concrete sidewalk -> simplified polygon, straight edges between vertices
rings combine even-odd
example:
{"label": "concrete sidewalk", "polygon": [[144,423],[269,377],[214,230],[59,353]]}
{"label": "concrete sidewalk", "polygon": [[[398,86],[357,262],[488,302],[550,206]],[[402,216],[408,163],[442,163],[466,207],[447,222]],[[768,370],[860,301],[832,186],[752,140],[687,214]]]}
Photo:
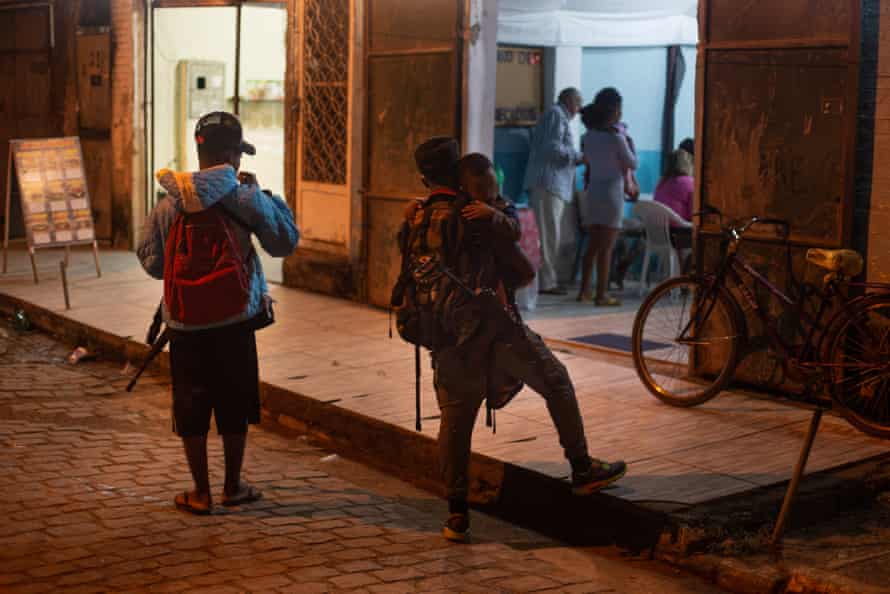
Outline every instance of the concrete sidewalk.
{"label": "concrete sidewalk", "polygon": [[[743,394],[729,392],[696,409],[677,409],[662,405],[644,391],[627,359],[592,355],[584,351],[559,352],[575,381],[593,456],[626,459],[630,466],[628,476],[606,494],[622,502],[639,507],[682,509],[784,482],[790,477],[810,417],[807,411]],[[390,429],[406,437],[414,428],[413,348],[396,338],[389,340],[387,312],[355,303],[274,286],[278,323],[258,334],[262,380],[268,385],[266,406],[298,423],[309,423],[323,435],[327,419],[346,435],[360,418],[376,429],[367,434],[367,445],[384,438]],[[12,252],[9,273],[0,277],[0,291],[8,311],[16,299],[35,305],[60,319],[89,326],[115,336],[141,340],[161,293],[161,285],[145,275],[131,252],[102,252],[103,277],[96,278],[89,252],[74,251],[69,276],[72,310],[64,311],[58,268],[61,252],[37,252],[42,282],[34,285],[25,251]],[[474,451],[492,460],[558,480],[570,473],[542,399],[527,390],[497,416],[497,434],[485,429],[482,414],[474,439]],[[808,468],[808,473],[840,467],[888,453],[888,442],[865,437],[838,418],[827,417],[818,436]],[[423,436],[434,438],[438,429],[438,412],[431,383],[432,373],[424,357]],[[547,337],[549,319],[530,324]],[[578,335],[594,333],[598,328],[578,328]],[[432,441],[419,442],[432,452]],[[486,485],[497,496],[498,484]],[[489,482],[502,480],[495,471]]]}

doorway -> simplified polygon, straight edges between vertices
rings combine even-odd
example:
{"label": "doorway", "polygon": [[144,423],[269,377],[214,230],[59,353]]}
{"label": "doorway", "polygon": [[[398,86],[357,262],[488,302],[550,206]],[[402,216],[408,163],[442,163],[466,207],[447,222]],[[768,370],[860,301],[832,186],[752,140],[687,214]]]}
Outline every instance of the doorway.
{"label": "doorway", "polygon": [[[197,168],[197,157],[193,137],[194,126],[202,114],[220,109],[234,113],[241,119],[245,137],[257,147],[257,156],[244,155],[242,169],[256,174],[262,188],[284,197],[285,159],[285,91],[287,10],[284,2],[252,1],[207,1],[158,0],[153,3],[150,19],[151,51],[151,72],[150,171],[166,168],[191,171]],[[267,280],[278,283],[282,282],[282,259],[272,257],[257,247]],[[148,208],[154,206],[162,189],[153,181]]]}
{"label": "doorway", "polygon": [[[630,350],[630,331],[636,312],[649,289],[671,273],[668,259],[660,252],[649,258],[647,283],[642,283],[646,234],[637,212],[637,203],[652,203],[663,172],[663,164],[684,138],[694,138],[697,31],[694,2],[674,2],[676,9],[665,7],[663,19],[679,26],[650,28],[639,26],[655,17],[602,2],[591,2],[583,11],[541,13],[533,19],[518,6],[532,4],[503,0],[499,14],[494,143],[494,162],[502,182],[502,193],[517,204],[529,244],[534,244],[534,229],[537,223],[526,187],[542,177],[527,170],[532,145],[541,146],[535,128],[544,113],[554,105],[561,90],[571,87],[578,89],[586,106],[602,88],[614,87],[623,97],[622,122],[627,125],[626,135],[633,139],[638,166],[634,173],[640,189],[638,202],[625,201],[621,209],[621,226],[612,259],[607,294],[621,302],[619,306],[599,307],[588,301],[578,302],[583,256],[589,237],[581,230],[581,202],[592,200],[584,188],[585,166],[575,168],[575,183],[560,220],[560,240],[555,260],[556,277],[567,295],[542,295],[534,285],[519,292],[517,301],[535,330],[548,337],[618,350]],[[575,149],[581,149],[581,139],[587,131],[579,114],[569,124]],[[668,64],[681,64],[682,76],[670,78]],[[692,202],[692,161],[688,161],[688,202]],[[591,288],[595,287],[596,275],[594,271]],[[687,254],[676,249],[680,258]]]}

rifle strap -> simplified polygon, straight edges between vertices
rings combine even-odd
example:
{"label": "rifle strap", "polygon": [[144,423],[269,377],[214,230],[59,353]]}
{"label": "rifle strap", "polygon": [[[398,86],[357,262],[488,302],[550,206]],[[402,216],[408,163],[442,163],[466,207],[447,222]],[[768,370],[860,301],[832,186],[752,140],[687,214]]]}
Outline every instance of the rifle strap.
{"label": "rifle strap", "polygon": [[163,349],[165,345],[169,342],[169,334],[168,329],[165,328],[160,334],[152,345],[148,354],[137,372],[128,384],[126,388],[126,392],[132,392],[133,389],[138,380],[151,362]]}
{"label": "rifle strap", "polygon": [[415,383],[416,417],[416,430],[421,432],[421,361],[420,346],[415,344]]}

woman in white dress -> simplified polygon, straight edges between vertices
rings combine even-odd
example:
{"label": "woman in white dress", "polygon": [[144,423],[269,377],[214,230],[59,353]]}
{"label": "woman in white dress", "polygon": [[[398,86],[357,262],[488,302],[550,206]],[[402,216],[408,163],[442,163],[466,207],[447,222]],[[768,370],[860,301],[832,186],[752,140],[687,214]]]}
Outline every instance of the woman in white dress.
{"label": "woman in white dress", "polygon": [[[577,301],[592,301],[598,306],[620,306],[620,301],[606,295],[612,251],[622,224],[625,189],[625,172],[638,168],[638,161],[626,138],[616,126],[620,122],[622,110],[622,97],[615,88],[605,88],[598,93],[594,102],[582,110],[582,120],[588,130],[582,138],[582,150],[587,164],[586,181],[586,191],[579,204],[581,224],[590,238],[583,261],[581,286]],[[596,294],[591,294],[591,281],[594,263],[597,267]]]}

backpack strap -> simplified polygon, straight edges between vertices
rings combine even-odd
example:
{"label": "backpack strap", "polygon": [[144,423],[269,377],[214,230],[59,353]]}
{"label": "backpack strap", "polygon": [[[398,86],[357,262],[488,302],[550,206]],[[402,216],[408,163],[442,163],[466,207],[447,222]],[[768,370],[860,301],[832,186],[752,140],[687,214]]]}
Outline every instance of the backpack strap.
{"label": "backpack strap", "polygon": [[[240,226],[248,235],[248,239],[253,232],[251,227],[241,218],[230,210],[224,207],[220,200],[210,208],[218,208],[220,212]],[[246,264],[248,260],[252,259],[256,251],[252,241],[248,241],[250,247],[249,248],[246,256],[245,263]],[[228,195],[234,194],[234,191]],[[238,249],[237,243],[235,248]]]}
{"label": "backpack strap", "polygon": [[[250,274],[249,259],[252,259],[255,253],[255,249],[250,238],[251,229],[245,223],[225,209],[223,206],[218,203],[210,208],[214,209],[220,220],[226,235],[238,259],[241,263],[243,267],[245,276],[247,277],[249,283]],[[233,221],[241,226],[248,234],[248,240],[249,248],[246,257],[241,255],[241,249],[237,239],[234,235],[230,222]]]}
{"label": "backpack strap", "polygon": [[467,201],[461,195],[453,200],[451,211],[448,216],[443,222],[442,234],[443,240],[443,248],[444,252],[442,261],[446,263],[447,267],[454,271],[459,275],[464,272],[460,266],[461,262],[460,258],[465,248],[466,228],[466,221],[464,220],[461,212]]}
{"label": "backpack strap", "polygon": [[415,230],[415,233],[419,233],[421,244],[423,251],[427,251],[429,249],[428,240],[428,233],[431,222],[433,211],[433,205],[443,199],[437,195],[430,198],[426,204],[424,204],[424,215],[422,220]]}
{"label": "backpack strap", "polygon": [[398,234],[399,247],[401,256],[400,272],[392,291],[389,307],[389,337],[392,338],[392,308],[400,306],[403,302],[406,289],[410,274],[409,266],[411,258],[410,249],[411,243],[411,239],[414,235],[409,221],[404,221]]}

